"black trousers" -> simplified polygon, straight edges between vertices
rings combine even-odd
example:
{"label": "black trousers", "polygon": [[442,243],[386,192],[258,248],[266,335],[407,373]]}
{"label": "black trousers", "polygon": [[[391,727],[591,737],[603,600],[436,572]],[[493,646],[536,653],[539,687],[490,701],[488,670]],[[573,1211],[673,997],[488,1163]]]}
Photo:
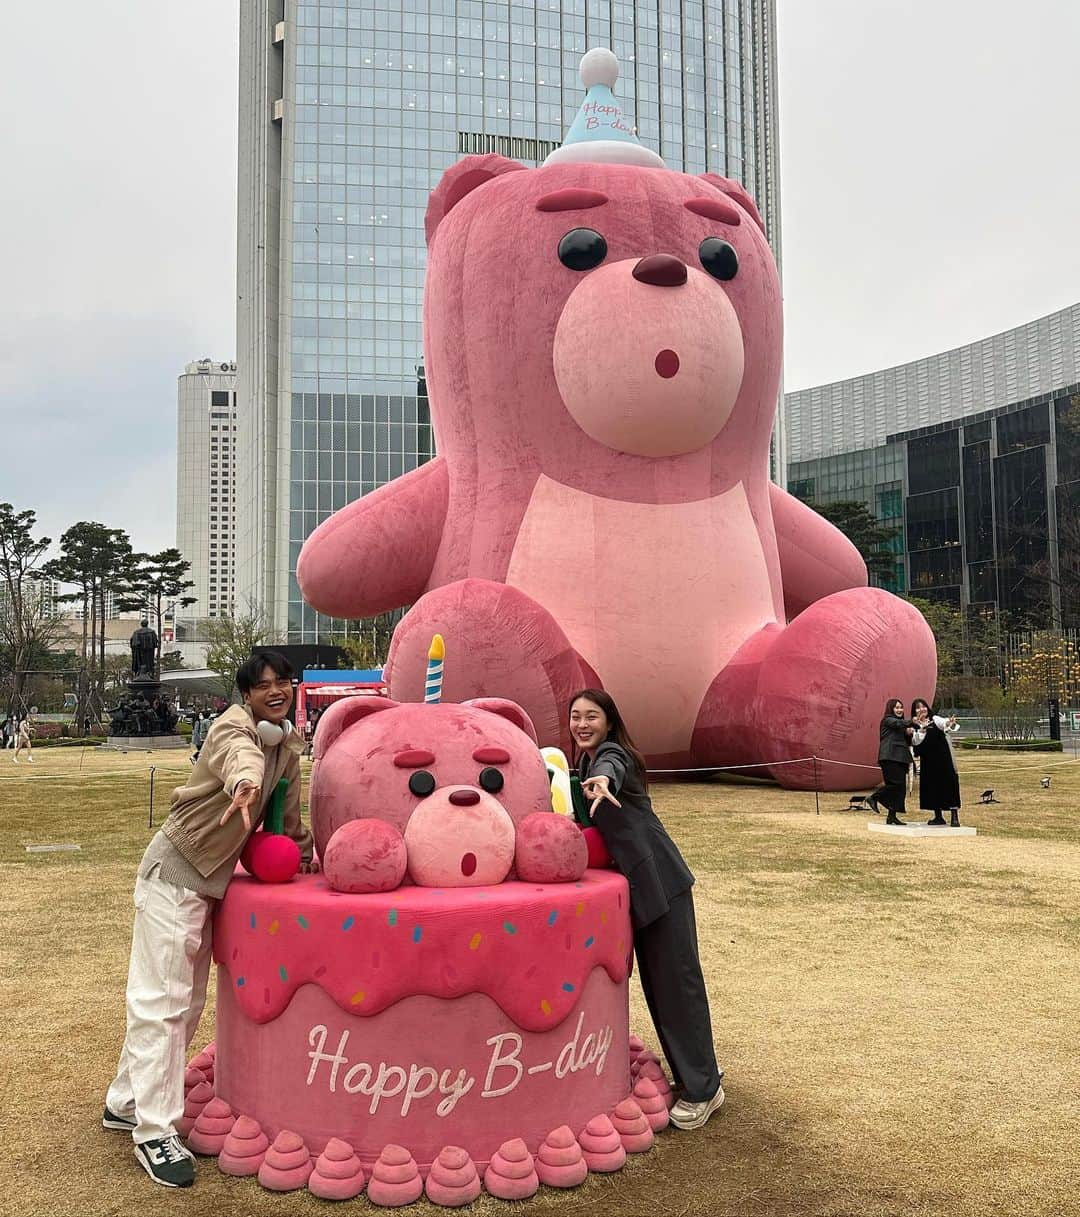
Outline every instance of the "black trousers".
{"label": "black trousers", "polygon": [[634,933],[634,946],[643,992],[665,1057],[672,1071],[674,1083],[684,1086],[688,1102],[700,1102],[711,1097],[720,1085],[720,1075],[715,1056],[708,999],[699,959],[695,917],[691,890],[671,899],[669,913]]}
{"label": "black trousers", "polygon": [[874,792],[873,797],[894,814],[902,814],[905,810],[906,789],[908,765],[899,761],[881,761],[880,766],[885,783]]}

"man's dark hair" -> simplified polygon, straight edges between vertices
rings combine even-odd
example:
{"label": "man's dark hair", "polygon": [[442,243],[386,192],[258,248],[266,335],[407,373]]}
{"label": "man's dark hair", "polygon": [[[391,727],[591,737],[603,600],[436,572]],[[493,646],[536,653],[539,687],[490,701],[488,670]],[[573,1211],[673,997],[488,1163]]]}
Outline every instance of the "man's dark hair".
{"label": "man's dark hair", "polygon": [[265,668],[269,667],[277,677],[292,679],[295,675],[294,669],[287,658],[279,652],[268,650],[261,650],[255,652],[236,672],[236,684],[242,694],[247,694],[262,677]]}

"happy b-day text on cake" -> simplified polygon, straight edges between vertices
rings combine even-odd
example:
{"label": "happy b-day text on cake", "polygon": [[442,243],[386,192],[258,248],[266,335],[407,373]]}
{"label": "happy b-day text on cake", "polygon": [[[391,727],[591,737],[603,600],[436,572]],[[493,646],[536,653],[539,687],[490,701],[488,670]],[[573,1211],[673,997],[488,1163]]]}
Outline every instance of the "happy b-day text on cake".
{"label": "happy b-day text on cake", "polygon": [[[476,1085],[478,1079],[464,1068],[440,1070],[428,1065],[357,1061],[351,1063],[347,1054],[350,1030],[343,1029],[335,1049],[327,1052],[328,1027],[321,1024],[312,1027],[308,1037],[310,1065],[306,1081],[308,1087],[323,1081],[331,1093],[362,1094],[370,1097],[369,1111],[373,1116],[385,1100],[400,1100],[400,1116],[406,1116],[415,1103],[428,1099],[435,1103],[435,1114],[445,1118]],[[613,1034],[610,1024],[582,1036],[584,1015],[581,1011],[572,1037],[565,1042],[555,1059],[528,1064],[523,1055],[527,1038],[518,1032],[504,1032],[490,1037],[484,1042],[491,1049],[479,1099],[495,1099],[514,1091],[526,1076],[552,1071],[559,1080],[591,1068],[599,1077],[603,1071]]]}

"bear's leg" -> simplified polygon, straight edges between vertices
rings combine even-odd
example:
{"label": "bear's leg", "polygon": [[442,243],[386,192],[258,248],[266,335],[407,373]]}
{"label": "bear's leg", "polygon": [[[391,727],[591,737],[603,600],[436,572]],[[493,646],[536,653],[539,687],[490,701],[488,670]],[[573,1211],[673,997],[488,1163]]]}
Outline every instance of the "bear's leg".
{"label": "bear's leg", "polygon": [[586,662],[580,658],[553,617],[533,599],[515,588],[485,580],[469,579],[431,590],[416,603],[395,631],[385,669],[392,698],[401,701],[423,701],[428,649],[435,632],[443,636],[446,648],[442,700],[455,703],[479,696],[500,696],[522,704],[532,720],[541,745],[557,745],[569,754],[568,699],[578,688],[598,686],[597,676]]}
{"label": "bear's leg", "polygon": [[887,700],[896,698],[908,705],[917,696],[932,702],[937,671],[935,642],[923,617],[912,605],[877,588],[855,588],[835,593],[809,606],[787,628],[767,627],[742,647],[713,683],[702,704],[694,734],[695,765],[771,763],[768,772],[783,786],[793,789],[866,790],[878,785],[879,726]]}

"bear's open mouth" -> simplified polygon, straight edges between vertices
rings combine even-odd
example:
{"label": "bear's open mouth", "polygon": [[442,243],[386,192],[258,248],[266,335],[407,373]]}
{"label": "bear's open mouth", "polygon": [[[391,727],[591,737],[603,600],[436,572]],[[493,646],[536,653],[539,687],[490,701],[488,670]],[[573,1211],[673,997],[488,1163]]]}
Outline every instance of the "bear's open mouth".
{"label": "bear's open mouth", "polygon": [[658,374],[665,379],[675,376],[679,370],[680,362],[677,353],[669,349],[664,349],[659,352],[655,360],[655,367]]}
{"label": "bear's open mouth", "polygon": [[464,876],[469,877],[475,873],[477,866],[477,860],[475,854],[471,852],[466,852],[461,859],[461,871]]}

